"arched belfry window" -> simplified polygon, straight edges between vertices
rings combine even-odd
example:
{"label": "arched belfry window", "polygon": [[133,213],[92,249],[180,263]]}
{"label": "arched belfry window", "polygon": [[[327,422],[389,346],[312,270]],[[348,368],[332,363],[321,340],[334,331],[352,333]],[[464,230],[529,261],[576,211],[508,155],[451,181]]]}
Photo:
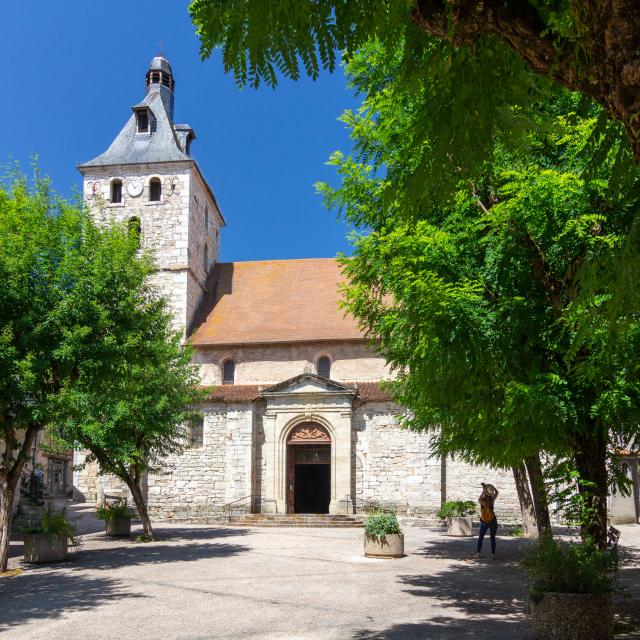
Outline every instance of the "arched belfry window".
{"label": "arched belfry window", "polygon": [[228,385],[234,384],[235,372],[235,363],[233,359],[229,359],[223,362],[223,384]]}
{"label": "arched belfry window", "polygon": [[317,362],[317,375],[322,378],[329,379],[331,372],[331,362],[328,356],[321,356]]}
{"label": "arched belfry window", "polygon": [[135,238],[139,249],[141,242],[141,225],[140,218],[134,216],[129,219],[127,224],[128,230],[129,235]]}
{"label": "arched belfry window", "polygon": [[161,199],[162,188],[161,187],[161,182],[159,178],[152,178],[149,183],[149,201],[155,202],[159,202]]}
{"label": "arched belfry window", "polygon": [[118,179],[114,179],[111,183],[111,188],[110,199],[112,204],[122,203],[122,181]]}

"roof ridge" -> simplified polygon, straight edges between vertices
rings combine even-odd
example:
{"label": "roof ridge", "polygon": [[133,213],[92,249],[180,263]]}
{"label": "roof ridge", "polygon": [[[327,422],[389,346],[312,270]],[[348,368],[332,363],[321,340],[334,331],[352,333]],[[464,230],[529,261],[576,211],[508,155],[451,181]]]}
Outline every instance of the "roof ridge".
{"label": "roof ridge", "polygon": [[217,262],[216,265],[221,265],[254,264],[264,264],[284,262],[300,262],[323,261],[335,261],[339,258],[337,257],[304,258],[277,258],[265,260],[243,260],[223,262]]}

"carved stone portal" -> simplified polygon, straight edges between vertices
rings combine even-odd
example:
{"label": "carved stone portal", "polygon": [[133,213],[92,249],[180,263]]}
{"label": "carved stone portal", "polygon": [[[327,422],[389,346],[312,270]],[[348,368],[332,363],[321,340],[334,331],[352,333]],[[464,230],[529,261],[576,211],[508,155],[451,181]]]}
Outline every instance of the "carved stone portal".
{"label": "carved stone portal", "polygon": [[310,422],[308,423],[302,423],[294,427],[288,438],[288,444],[317,442],[331,443],[331,439],[325,428],[315,423]]}

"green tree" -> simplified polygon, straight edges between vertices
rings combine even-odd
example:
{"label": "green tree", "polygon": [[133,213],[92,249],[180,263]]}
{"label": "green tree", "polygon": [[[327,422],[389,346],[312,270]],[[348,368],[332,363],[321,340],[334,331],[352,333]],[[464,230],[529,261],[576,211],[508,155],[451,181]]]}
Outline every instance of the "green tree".
{"label": "green tree", "polygon": [[75,374],[64,380],[56,397],[56,424],[59,443],[69,447],[81,447],[91,451],[88,461],[97,460],[101,473],[114,475],[125,482],[131,493],[148,539],[154,537],[142,484],[147,471],[161,471],[166,454],[181,452],[186,441],[186,425],[194,416],[193,407],[198,398],[196,369],[191,363],[191,350],[181,346],[181,334],[173,330],[165,300],[157,295],[152,286],[153,263],[150,255],[138,255],[138,236],[118,224],[108,228],[99,228],[86,221],[82,242],[77,251],[67,254],[60,269],[74,285],[50,316],[50,320],[58,325],[63,336],[58,352]]}
{"label": "green tree", "polygon": [[0,347],[0,514],[0,571],[6,570],[8,555],[13,503],[24,465],[29,458],[36,435],[50,420],[53,412],[52,399],[59,390],[60,377],[65,375],[59,366],[55,351],[60,342],[59,330],[50,322],[50,314],[65,294],[65,284],[60,278],[59,265],[67,253],[74,250],[81,231],[81,217],[78,210],[52,198],[46,180],[38,180],[34,189],[28,189],[26,179],[12,172],[5,185],[0,185]]}
{"label": "green tree", "polygon": [[[239,83],[276,85],[278,72],[297,80],[302,70],[315,79],[322,68],[332,71],[337,64],[337,51],[344,51],[348,57],[374,39],[384,43],[390,50],[400,47],[406,73],[417,73],[437,84],[452,81],[470,100],[466,117],[457,126],[469,126],[474,118],[490,125],[501,113],[482,109],[489,102],[501,102],[503,107],[512,105],[514,100],[500,101],[511,87],[517,96],[531,89],[531,74],[551,79],[554,83],[597,100],[609,116],[623,124],[635,154],[636,161],[640,161],[640,68],[637,53],[640,47],[640,8],[635,0],[446,0],[294,0],[192,0],[189,10],[201,41],[201,56],[209,57],[214,47],[222,46],[225,69],[233,71]],[[446,45],[452,69],[443,76],[434,75],[431,65],[418,63],[435,37]]]}
{"label": "green tree", "polygon": [[343,181],[338,190],[320,185],[329,206],[335,207],[362,232],[354,236],[355,256],[343,262],[351,284],[347,289],[348,306],[399,376],[391,387],[398,402],[412,410],[407,426],[433,431],[439,451],[507,468],[545,453],[571,458],[583,504],[584,535],[606,544],[607,458],[616,436],[628,441],[637,430],[637,412],[640,405],[640,369],[637,365],[640,331],[637,315],[632,315],[614,337],[596,308],[608,307],[612,286],[606,279],[584,292],[581,277],[583,265],[596,266],[620,253],[637,217],[639,172],[626,173],[625,190],[610,189],[617,156],[615,148],[593,168],[587,147],[599,120],[598,110],[575,96],[560,94],[552,101],[534,105],[529,111],[537,133],[522,133],[517,145],[503,143],[509,132],[494,135],[492,159],[477,182],[459,178],[456,190],[442,199],[415,181],[430,154],[431,140],[417,136],[417,119],[424,119],[423,94],[395,79],[396,58],[375,45],[355,58],[349,67],[355,85],[366,93],[361,112],[344,115],[355,142],[356,159],[336,154],[331,158]]}
{"label": "green tree", "polygon": [[147,284],[154,265],[148,255],[138,255],[137,241],[119,226],[99,228],[76,207],[51,196],[47,180],[37,179],[32,189],[23,176],[12,174],[0,188],[0,441],[0,572],[7,566],[13,503],[20,477],[37,433],[46,426],[60,434],[63,443],[88,447],[106,472],[120,472],[131,489],[147,530],[151,533],[144,502],[140,500],[139,482],[142,471],[168,452],[181,449],[183,420],[189,415],[195,377],[187,352],[181,349],[178,337],[172,333],[164,303]]}

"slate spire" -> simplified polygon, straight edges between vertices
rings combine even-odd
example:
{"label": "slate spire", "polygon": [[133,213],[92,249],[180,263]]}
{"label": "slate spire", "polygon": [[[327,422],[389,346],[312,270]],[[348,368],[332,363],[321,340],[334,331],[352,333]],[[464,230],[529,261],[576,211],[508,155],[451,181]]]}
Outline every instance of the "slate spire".
{"label": "slate spire", "polygon": [[133,114],[107,150],[92,160],[79,165],[80,171],[89,167],[183,161],[190,160],[190,145],[195,136],[193,129],[187,124],[174,124],[174,94],[175,82],[171,66],[164,55],[159,54],[151,60],[146,76],[146,94],[143,100],[131,108]]}

